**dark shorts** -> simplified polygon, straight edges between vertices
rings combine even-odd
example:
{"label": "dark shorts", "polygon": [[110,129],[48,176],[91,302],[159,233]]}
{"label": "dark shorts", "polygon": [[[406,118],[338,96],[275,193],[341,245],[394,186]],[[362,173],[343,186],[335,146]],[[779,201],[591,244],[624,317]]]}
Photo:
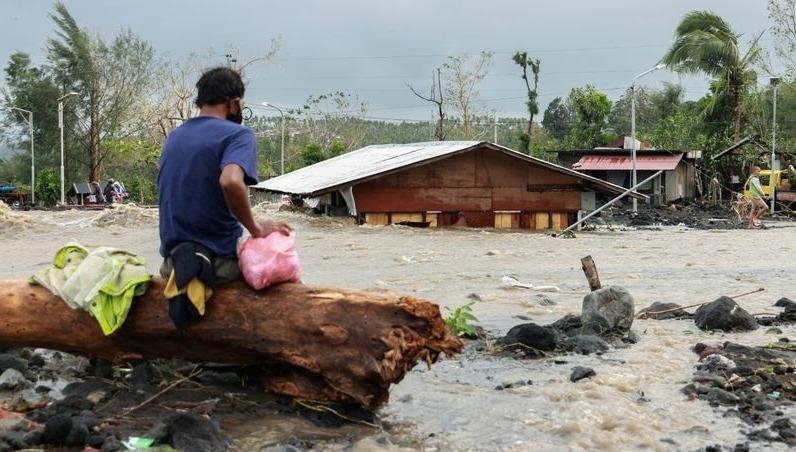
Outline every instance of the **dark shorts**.
{"label": "dark shorts", "polygon": [[[242,276],[237,259],[221,258],[216,258],[214,261],[214,265],[216,280],[217,284],[223,284],[243,279]],[[160,268],[160,273],[163,278],[168,279],[172,271],[173,267],[170,257],[166,257],[163,262]]]}

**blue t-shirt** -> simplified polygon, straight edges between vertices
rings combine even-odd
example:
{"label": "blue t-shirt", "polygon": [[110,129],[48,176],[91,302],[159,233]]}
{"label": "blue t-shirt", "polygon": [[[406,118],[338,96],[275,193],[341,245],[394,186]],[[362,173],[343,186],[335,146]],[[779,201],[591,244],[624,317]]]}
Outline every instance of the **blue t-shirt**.
{"label": "blue t-shirt", "polygon": [[203,245],[221,257],[236,257],[237,240],[242,235],[242,227],[229,209],[219,182],[222,169],[229,164],[236,164],[244,170],[246,184],[251,185],[257,183],[257,160],[255,136],[251,129],[224,119],[208,116],[202,116],[191,119],[171,132],[163,145],[158,178],[159,206],[160,254],[165,257],[172,248],[182,241],[191,241]]}

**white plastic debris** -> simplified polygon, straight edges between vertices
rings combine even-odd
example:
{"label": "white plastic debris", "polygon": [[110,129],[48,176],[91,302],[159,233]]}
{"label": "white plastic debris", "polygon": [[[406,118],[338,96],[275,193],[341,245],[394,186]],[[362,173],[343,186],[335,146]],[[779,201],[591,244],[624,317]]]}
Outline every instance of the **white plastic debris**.
{"label": "white plastic debris", "polygon": [[530,289],[542,292],[559,292],[560,290],[557,286],[547,285],[535,286],[530,283],[525,283],[521,282],[516,278],[509,276],[502,276],[502,283],[510,287],[513,287],[526,289]]}

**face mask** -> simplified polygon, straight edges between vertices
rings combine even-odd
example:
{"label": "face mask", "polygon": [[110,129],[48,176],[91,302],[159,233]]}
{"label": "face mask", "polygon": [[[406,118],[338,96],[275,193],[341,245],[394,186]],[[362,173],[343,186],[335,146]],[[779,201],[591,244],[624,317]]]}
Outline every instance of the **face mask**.
{"label": "face mask", "polygon": [[226,119],[230,121],[234,122],[238,124],[242,124],[243,118],[242,112],[238,111],[237,113],[231,113],[226,116]]}
{"label": "face mask", "polygon": [[226,116],[226,119],[230,121],[234,122],[238,124],[242,124],[243,118],[243,114],[242,109],[240,103],[240,101],[238,101],[238,111],[234,113],[230,110],[232,110],[232,102],[229,102],[230,113]]}

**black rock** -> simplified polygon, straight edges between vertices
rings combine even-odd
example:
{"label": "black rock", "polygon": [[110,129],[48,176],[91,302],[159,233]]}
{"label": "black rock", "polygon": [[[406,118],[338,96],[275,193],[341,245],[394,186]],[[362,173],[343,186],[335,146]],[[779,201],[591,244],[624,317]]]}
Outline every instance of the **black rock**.
{"label": "black rock", "polygon": [[779,328],[773,327],[775,328],[768,328],[770,329],[766,330],[766,334],[774,334],[778,335],[783,334],[783,331]]}
{"label": "black rock", "polygon": [[79,423],[75,423],[66,437],[64,444],[70,447],[81,447],[85,446],[89,437],[89,431],[85,424]]}
{"label": "black rock", "polygon": [[622,342],[628,344],[635,344],[639,342],[640,338],[636,332],[631,330],[624,336],[621,339]]}
{"label": "black rock", "polygon": [[89,370],[92,375],[97,378],[107,379],[111,379],[113,376],[113,363],[107,360],[99,358],[97,358],[90,361],[91,366]]}
{"label": "black rock", "polygon": [[700,307],[695,313],[694,320],[698,328],[708,331],[717,330],[721,330],[727,332],[750,331],[758,328],[758,324],[754,317],[742,308],[731,298],[724,296],[716,300]]}
{"label": "black rock", "polygon": [[233,372],[220,372],[205,370],[197,379],[201,384],[213,386],[235,386],[240,387],[241,383],[241,377],[237,374]]}
{"label": "black rock", "polygon": [[154,377],[154,372],[149,362],[145,361],[134,365],[129,382],[132,389],[137,390],[147,390],[150,386],[150,382]]}
{"label": "black rock", "polygon": [[756,430],[748,434],[747,433],[747,437],[753,440],[768,442],[773,442],[779,440],[779,435],[775,433],[768,429],[762,429],[760,430]]}
{"label": "black rock", "polygon": [[716,387],[711,387],[704,396],[707,401],[712,404],[725,405],[736,405],[740,401],[739,397],[732,393]]}
{"label": "black rock", "polygon": [[91,394],[100,391],[110,394],[116,391],[116,387],[112,384],[106,381],[99,379],[93,379],[80,382],[74,382],[67,385],[61,392],[66,396],[76,396],[81,398],[85,398]]}
{"label": "black rock", "polygon": [[573,314],[569,314],[547,326],[566,336],[575,336],[581,333],[582,325],[581,317]]}
{"label": "black rock", "polygon": [[230,440],[219,428],[215,423],[210,420],[193,413],[176,413],[167,418],[144,436],[155,439],[156,444],[169,445],[176,449],[195,452],[213,452],[227,450]]}
{"label": "black rock", "polygon": [[501,390],[515,388],[532,385],[534,383],[530,380],[519,380],[521,381],[503,383],[495,387],[495,390]]}
{"label": "black rock", "polygon": [[33,354],[30,359],[28,364],[32,367],[41,368],[47,363],[41,354]]}
{"label": "black rock", "polygon": [[4,442],[10,446],[12,450],[23,449],[27,448],[29,444],[26,439],[27,439],[27,432],[18,430],[11,430],[0,433],[0,443]]}
{"label": "black rock", "polygon": [[543,327],[533,323],[527,323],[512,327],[509,331],[506,336],[500,339],[499,343],[510,349],[523,351],[527,356],[537,356],[543,354],[539,352],[551,351],[555,349],[557,344],[556,334],[550,327]]}
{"label": "black rock", "polygon": [[[680,304],[672,303],[654,302],[652,305],[639,311],[637,317],[658,320],[693,318],[694,315],[682,309],[678,309],[676,308],[681,308]],[[674,311],[657,314],[652,314],[652,313],[671,310],[671,309],[675,309]]]}
{"label": "black rock", "polygon": [[783,297],[776,301],[774,305],[776,307],[781,307],[786,308],[791,307],[796,308],[796,302],[793,301],[786,297]]}
{"label": "black rock", "polygon": [[95,449],[100,449],[105,442],[108,436],[107,434],[96,433],[90,435],[86,443],[86,445]]}
{"label": "black rock", "polygon": [[750,451],[750,447],[748,443],[739,443],[734,446],[733,451],[734,452],[748,452]]}
{"label": "black rock", "polygon": [[28,368],[28,361],[18,357],[7,354],[0,354],[0,374],[2,374],[5,370],[10,369],[14,369],[18,371],[27,377],[30,376]]}
{"label": "black rock", "polygon": [[74,426],[71,417],[61,414],[50,417],[46,422],[43,433],[43,437],[44,443],[57,446],[65,445],[67,437]]}
{"label": "black rock", "polygon": [[103,443],[101,448],[101,452],[116,452],[122,450],[122,444],[117,438],[113,436],[109,436]]}
{"label": "black rock", "polygon": [[29,446],[35,446],[40,445],[44,443],[43,429],[39,429],[27,433],[24,437],[24,442]]}
{"label": "black rock", "polygon": [[579,381],[583,379],[592,377],[596,375],[596,373],[593,369],[579,366],[577,366],[572,369],[572,373],[570,377],[570,382],[575,382]]}
{"label": "black rock", "polygon": [[608,343],[600,337],[592,335],[578,335],[571,339],[574,347],[573,351],[580,354],[588,355],[594,353],[601,353],[607,351],[610,347]]}

